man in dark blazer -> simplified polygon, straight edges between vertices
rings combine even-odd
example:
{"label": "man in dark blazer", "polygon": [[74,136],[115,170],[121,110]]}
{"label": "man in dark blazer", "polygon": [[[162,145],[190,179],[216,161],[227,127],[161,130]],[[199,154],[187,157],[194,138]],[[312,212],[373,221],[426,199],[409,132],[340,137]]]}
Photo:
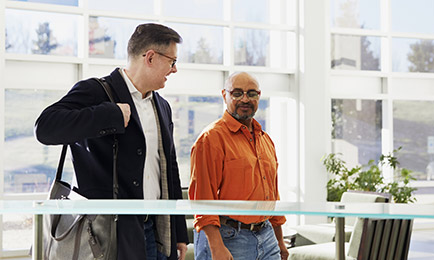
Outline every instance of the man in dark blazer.
{"label": "man in dark blazer", "polygon": [[[102,86],[94,79],[89,79],[78,82],[62,99],[45,109],[36,121],[35,130],[37,139],[44,144],[49,145],[70,144],[79,193],[90,199],[113,199],[113,135],[116,134],[118,141],[118,152],[117,165],[119,188],[118,199],[182,199],[182,195],[173,137],[172,111],[167,101],[155,91],[164,87],[168,75],[176,72],[177,44],[182,42],[182,38],[173,30],[160,24],[142,24],[137,27],[128,44],[128,62],[126,68],[117,68],[104,79],[111,88],[116,103],[111,103]],[[177,259],[177,253],[183,260],[187,249],[187,235],[185,217],[180,215],[164,216],[142,216],[120,215],[117,226],[118,260],[166,259]],[[148,175],[157,179],[157,187],[152,187],[149,196],[147,188]],[[149,172],[146,163],[154,166]],[[140,102],[148,102],[143,107]]]}

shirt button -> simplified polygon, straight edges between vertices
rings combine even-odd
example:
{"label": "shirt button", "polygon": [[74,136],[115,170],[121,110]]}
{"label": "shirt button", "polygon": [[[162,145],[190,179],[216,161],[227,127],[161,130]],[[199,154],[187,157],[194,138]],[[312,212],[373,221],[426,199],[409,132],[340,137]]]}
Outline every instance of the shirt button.
{"label": "shirt button", "polygon": [[242,125],[242,129],[245,129],[247,127],[243,126]]}
{"label": "shirt button", "polygon": [[250,142],[252,142],[252,140],[254,139],[250,138]]}
{"label": "shirt button", "polygon": [[140,147],[138,150],[137,148],[137,155],[139,156],[143,155],[143,151]]}
{"label": "shirt button", "polygon": [[135,180],[134,179],[133,184],[134,186],[138,187],[139,186],[139,182]]}
{"label": "shirt button", "polygon": [[269,199],[269,196],[266,196],[266,199]]}
{"label": "shirt button", "polygon": [[266,178],[264,175],[263,179],[265,180]]}

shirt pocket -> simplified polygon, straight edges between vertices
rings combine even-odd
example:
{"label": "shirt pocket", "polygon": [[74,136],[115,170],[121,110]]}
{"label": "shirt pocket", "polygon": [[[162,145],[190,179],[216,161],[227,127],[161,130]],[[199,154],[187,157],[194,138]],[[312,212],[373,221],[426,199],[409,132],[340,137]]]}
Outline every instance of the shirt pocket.
{"label": "shirt pocket", "polygon": [[229,160],[224,162],[223,179],[223,184],[221,188],[220,195],[220,199],[235,200],[244,200],[248,199],[250,195],[254,188],[252,167],[246,158],[241,158],[239,159]]}

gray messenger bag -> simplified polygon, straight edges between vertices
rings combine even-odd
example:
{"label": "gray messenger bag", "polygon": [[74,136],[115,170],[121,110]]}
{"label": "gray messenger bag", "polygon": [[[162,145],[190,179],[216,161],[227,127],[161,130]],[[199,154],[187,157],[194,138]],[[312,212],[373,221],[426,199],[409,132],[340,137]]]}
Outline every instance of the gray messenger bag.
{"label": "gray messenger bag", "polygon": [[[117,250],[116,229],[117,215],[111,215],[64,214],[60,215],[44,215],[43,234],[44,252],[44,259],[49,260],[95,260],[93,259],[110,260],[117,259]],[[50,189],[48,199],[87,199],[82,196],[69,184],[61,180],[63,169],[65,159],[68,145],[64,145],[62,151],[55,179]],[[118,187],[118,181],[116,167],[116,162],[118,146],[118,141],[114,135],[113,156],[113,199],[117,199]],[[113,102],[110,89],[106,82],[96,79],[104,88],[111,101]]]}

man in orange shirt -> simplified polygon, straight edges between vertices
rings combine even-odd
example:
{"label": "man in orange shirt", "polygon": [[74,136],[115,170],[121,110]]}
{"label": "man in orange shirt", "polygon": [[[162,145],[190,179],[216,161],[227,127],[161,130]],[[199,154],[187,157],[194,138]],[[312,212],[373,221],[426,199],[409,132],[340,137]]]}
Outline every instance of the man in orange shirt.
{"label": "man in orange shirt", "polygon": [[[189,189],[189,197],[193,200],[267,200],[274,201],[279,199],[277,187],[277,161],[274,145],[270,137],[262,130],[261,126],[253,117],[258,107],[261,92],[257,80],[247,73],[241,72],[230,75],[221,94],[228,108],[223,117],[207,127],[192,147],[191,156],[191,181]],[[195,260],[216,259],[259,259],[274,260],[287,259],[288,251],[284,243],[281,226],[287,220],[282,216],[231,216],[195,215],[195,239]]]}

